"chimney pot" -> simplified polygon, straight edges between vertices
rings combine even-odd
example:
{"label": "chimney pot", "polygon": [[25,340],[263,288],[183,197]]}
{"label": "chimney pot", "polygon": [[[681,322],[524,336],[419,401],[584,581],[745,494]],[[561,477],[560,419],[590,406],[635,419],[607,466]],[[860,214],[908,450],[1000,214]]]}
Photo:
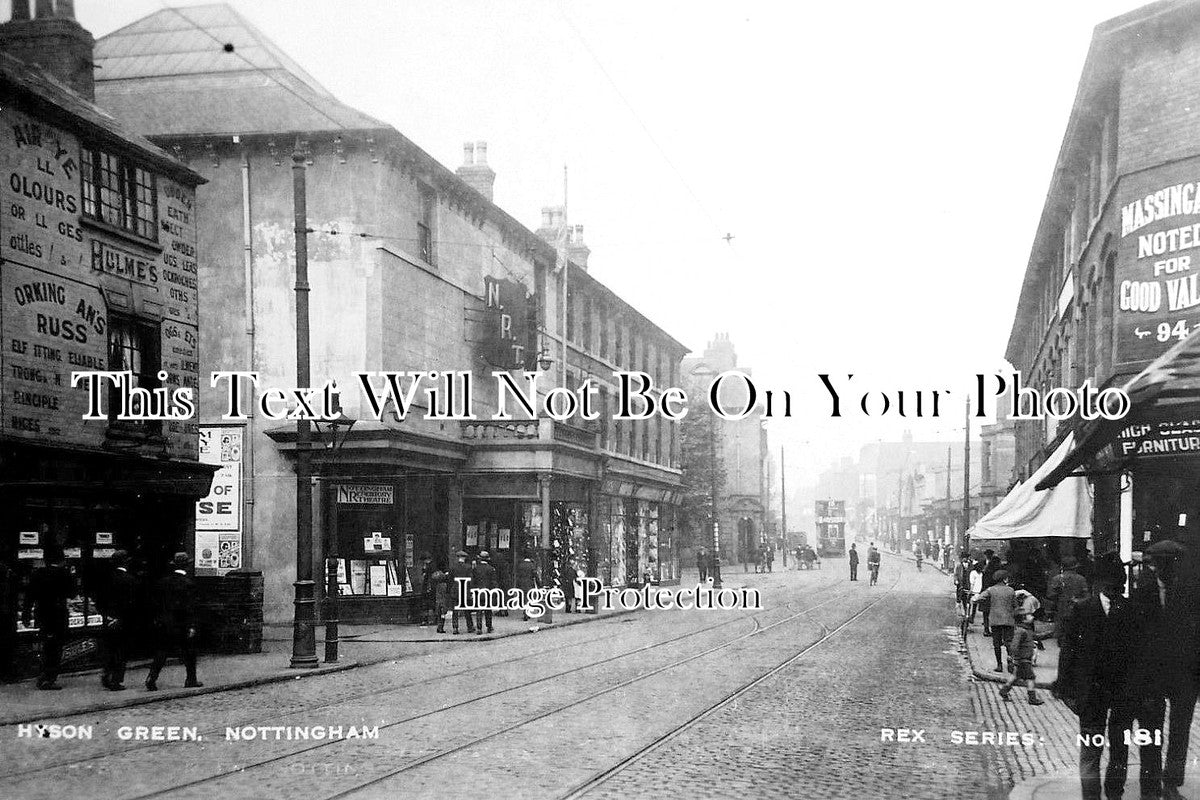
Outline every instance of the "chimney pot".
{"label": "chimney pot", "polygon": [[55,17],[53,0],[36,0],[35,11],[35,17],[38,19],[46,19]]}
{"label": "chimney pot", "polygon": [[472,142],[464,142],[463,147],[463,165],[466,166],[472,165],[474,162],[473,154],[474,150],[474,146]]}
{"label": "chimney pot", "polygon": [[478,141],[475,145],[476,164],[485,165],[487,164],[487,141]]}
{"label": "chimney pot", "polygon": [[549,207],[543,207],[541,212],[542,216],[542,223],[541,227],[547,229],[551,227],[553,223],[553,210]]}
{"label": "chimney pot", "polygon": [[74,0],[56,0],[57,17],[65,19],[75,19]]}
{"label": "chimney pot", "polygon": [[89,101],[94,100],[94,38],[74,19],[74,3],[70,0],[33,0],[33,19],[30,18],[30,0],[13,0],[11,21],[0,24],[0,51],[7,53],[29,64],[37,65],[47,74],[70,88]]}
{"label": "chimney pot", "polygon": [[12,12],[11,19],[14,21],[25,21],[30,19],[30,0],[12,0]]}

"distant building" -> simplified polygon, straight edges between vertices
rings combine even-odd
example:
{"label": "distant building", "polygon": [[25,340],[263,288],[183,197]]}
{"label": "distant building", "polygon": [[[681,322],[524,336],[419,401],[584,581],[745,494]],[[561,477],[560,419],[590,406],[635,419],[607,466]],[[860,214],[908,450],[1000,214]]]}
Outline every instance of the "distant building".
{"label": "distant building", "polygon": [[[721,537],[722,558],[725,563],[744,562],[770,532],[766,527],[768,520],[769,454],[766,431],[760,408],[739,420],[716,419],[719,431],[721,456],[725,472],[725,482],[718,495],[718,518]],[[701,356],[684,358],[681,368],[691,397],[703,398],[712,379],[724,372],[735,370],[752,376],[751,368],[739,364],[733,344],[727,333],[718,333]],[[743,407],[748,397],[744,382],[735,378],[722,382],[720,403],[731,409]],[[700,379],[696,373],[712,372],[712,378]]]}

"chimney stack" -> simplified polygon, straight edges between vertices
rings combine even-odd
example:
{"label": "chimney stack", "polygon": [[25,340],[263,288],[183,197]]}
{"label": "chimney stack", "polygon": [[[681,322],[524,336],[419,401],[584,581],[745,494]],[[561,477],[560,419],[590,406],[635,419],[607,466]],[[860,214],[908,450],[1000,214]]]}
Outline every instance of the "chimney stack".
{"label": "chimney stack", "polygon": [[586,271],[588,259],[590,255],[590,249],[585,243],[583,237],[583,225],[575,225],[569,231],[568,257],[572,262]]}
{"label": "chimney stack", "polygon": [[94,37],[75,20],[74,0],[34,0],[34,15],[30,15],[30,0],[13,0],[11,21],[0,25],[0,50],[30,64],[35,64],[52,77],[74,90],[78,94],[90,101],[94,100]]}
{"label": "chimney stack", "polygon": [[463,146],[464,154],[463,164],[456,170],[456,174],[466,183],[475,189],[489,201],[493,201],[493,190],[495,178],[495,173],[487,163],[487,144],[485,140],[476,142],[465,142]]}

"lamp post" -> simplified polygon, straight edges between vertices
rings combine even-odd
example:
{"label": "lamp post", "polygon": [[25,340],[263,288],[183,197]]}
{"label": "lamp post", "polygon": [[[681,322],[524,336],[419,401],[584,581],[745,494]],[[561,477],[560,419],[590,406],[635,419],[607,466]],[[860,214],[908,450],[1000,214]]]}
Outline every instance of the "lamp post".
{"label": "lamp post", "polygon": [[[326,567],[326,588],[323,615],[325,626],[325,663],[337,663],[339,656],[339,618],[338,605],[339,593],[338,570],[339,551],[337,539],[333,531],[333,527],[327,522],[325,526],[326,532],[324,552]],[[356,420],[342,415],[327,423],[328,439],[326,446],[335,463]],[[334,408],[341,415],[340,401]],[[318,433],[322,433],[321,423],[317,423]]]}
{"label": "lamp post", "polygon": [[[713,589],[722,589],[722,582],[720,568],[720,538],[718,514],[716,475],[717,471],[716,450],[716,427],[715,412],[710,408],[708,437],[709,451],[709,472],[710,518],[713,546],[713,553],[711,571],[713,578]],[[707,378],[711,379],[715,374],[714,370],[702,364],[692,373],[697,377],[703,379]]]}
{"label": "lamp post", "polygon": [[[315,585],[313,579],[313,530],[312,507],[311,431],[309,419],[297,419],[296,458],[296,500],[297,524],[296,578],[294,588],[293,649],[289,667],[307,669],[319,666],[315,651]],[[306,156],[298,136],[292,153],[295,251],[296,268],[295,288],[297,387],[306,388],[310,386],[309,291],[307,261]]]}

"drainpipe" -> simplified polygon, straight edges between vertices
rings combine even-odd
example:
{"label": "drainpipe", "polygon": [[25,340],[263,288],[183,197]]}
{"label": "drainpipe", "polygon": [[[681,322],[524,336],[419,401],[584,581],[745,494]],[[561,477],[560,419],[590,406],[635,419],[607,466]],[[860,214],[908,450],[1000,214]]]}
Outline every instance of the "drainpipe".
{"label": "drainpipe", "polygon": [[[253,258],[249,155],[247,148],[243,146],[241,157],[243,248],[246,332],[249,356],[248,370],[257,370],[254,305],[254,263]],[[244,497],[243,502],[243,564],[245,568],[253,568],[253,543],[256,472],[254,468],[254,448],[255,417],[251,414],[245,426],[246,435],[243,444],[243,462],[247,479],[243,480]]]}

